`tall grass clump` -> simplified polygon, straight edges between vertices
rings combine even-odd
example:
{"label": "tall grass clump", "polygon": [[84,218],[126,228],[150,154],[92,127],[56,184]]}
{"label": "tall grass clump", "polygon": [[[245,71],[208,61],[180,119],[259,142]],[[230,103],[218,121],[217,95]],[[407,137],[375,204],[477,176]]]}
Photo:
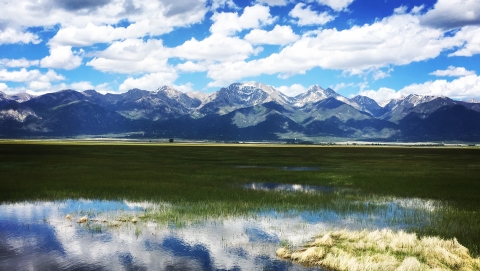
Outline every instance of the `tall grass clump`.
{"label": "tall grass clump", "polygon": [[279,248],[276,253],[278,257],[290,260],[308,266],[320,266],[335,270],[376,271],[393,271],[452,270],[472,271],[480,269],[480,258],[473,258],[467,249],[455,239],[446,240],[436,237],[424,237],[418,238],[416,234],[402,231],[395,232],[389,229],[370,231],[351,231],[345,230],[331,231],[319,236],[311,243],[307,245],[302,249],[293,252],[286,248]]}

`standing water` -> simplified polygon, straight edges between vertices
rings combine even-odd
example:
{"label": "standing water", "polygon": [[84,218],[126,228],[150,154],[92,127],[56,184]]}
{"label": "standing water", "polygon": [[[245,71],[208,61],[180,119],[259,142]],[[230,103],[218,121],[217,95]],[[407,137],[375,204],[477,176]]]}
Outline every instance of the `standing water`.
{"label": "standing water", "polygon": [[[0,270],[252,270],[323,270],[318,268],[309,268],[276,258],[275,252],[280,246],[298,247],[308,242],[320,232],[337,228],[343,229],[380,228],[388,226],[388,215],[378,216],[374,214],[351,213],[347,216],[338,214],[332,211],[297,211],[279,212],[266,210],[246,217],[230,217],[215,220],[207,219],[203,221],[179,227],[166,223],[160,223],[141,217],[149,210],[160,208],[158,204],[123,201],[108,201],[69,200],[49,202],[29,202],[0,205]],[[392,210],[397,214],[425,205],[423,202],[412,206],[401,201],[385,204],[385,210]]]}

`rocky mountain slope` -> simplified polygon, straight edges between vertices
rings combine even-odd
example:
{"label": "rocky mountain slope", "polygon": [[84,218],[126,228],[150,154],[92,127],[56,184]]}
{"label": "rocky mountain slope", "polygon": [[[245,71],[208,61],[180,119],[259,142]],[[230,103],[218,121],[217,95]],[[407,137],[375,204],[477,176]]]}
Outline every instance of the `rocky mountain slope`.
{"label": "rocky mountain slope", "polygon": [[184,93],[167,86],[151,91],[136,89],[120,94],[101,94],[94,90],[80,92],[73,90],[64,90],[35,97],[27,94],[7,95],[0,92],[0,137],[8,138],[23,137],[47,137],[116,134],[154,138],[175,137],[179,138],[235,141],[246,140],[263,140],[286,141],[298,140],[315,142],[333,139],[423,141],[436,140],[480,141],[480,103],[453,100],[447,97],[412,95],[386,103],[383,107],[368,97],[359,96],[349,99],[330,89],[324,89],[316,85],[296,97],[289,97],[272,87],[258,82],[234,83],[211,94],[197,93]]}

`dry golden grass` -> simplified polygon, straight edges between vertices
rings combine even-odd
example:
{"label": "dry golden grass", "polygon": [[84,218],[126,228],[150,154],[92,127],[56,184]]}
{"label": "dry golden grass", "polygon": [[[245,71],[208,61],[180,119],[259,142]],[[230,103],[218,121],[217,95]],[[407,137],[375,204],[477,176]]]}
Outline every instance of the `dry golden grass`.
{"label": "dry golden grass", "polygon": [[292,252],[285,248],[278,249],[276,253],[278,257],[291,260],[307,266],[321,266],[335,270],[362,271],[386,271],[393,270],[397,271],[448,270],[454,270],[469,271],[480,270],[480,258],[472,258],[467,248],[458,243],[456,239],[444,240],[437,237],[428,237],[418,238],[415,233],[410,234],[402,231],[396,232],[388,229],[372,231],[350,231],[344,230],[327,232],[300,250]]}

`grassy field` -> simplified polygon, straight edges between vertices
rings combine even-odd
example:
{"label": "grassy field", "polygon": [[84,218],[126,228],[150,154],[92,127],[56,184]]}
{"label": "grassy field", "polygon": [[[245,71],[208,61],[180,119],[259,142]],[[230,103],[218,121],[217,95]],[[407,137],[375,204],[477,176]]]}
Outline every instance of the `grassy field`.
{"label": "grassy field", "polygon": [[[189,217],[218,217],[232,215],[243,215],[264,209],[287,210],[312,210],[327,209],[342,213],[354,212],[375,212],[375,206],[363,203],[380,198],[417,198],[438,200],[443,203],[431,218],[411,216],[398,220],[409,225],[409,230],[421,235],[433,235],[445,238],[456,238],[476,256],[480,251],[480,149],[474,148],[353,147],[281,146],[209,145],[181,144],[74,142],[20,142],[1,141],[0,146],[0,203],[40,200],[60,200],[72,198],[103,199],[125,199],[139,201],[163,202],[176,206],[175,212],[166,213],[162,219],[177,221]],[[348,193],[305,194],[301,193],[276,193],[241,189],[244,183],[270,182],[347,188]],[[284,167],[312,167],[318,170],[295,171],[283,170]],[[429,224],[419,222],[429,220]]]}

